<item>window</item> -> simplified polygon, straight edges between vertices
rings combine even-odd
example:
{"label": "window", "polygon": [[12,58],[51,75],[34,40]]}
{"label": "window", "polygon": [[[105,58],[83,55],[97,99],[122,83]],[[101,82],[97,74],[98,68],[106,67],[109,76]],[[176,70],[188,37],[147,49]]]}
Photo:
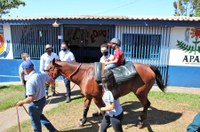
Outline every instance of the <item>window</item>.
{"label": "window", "polygon": [[45,46],[47,43],[52,44],[54,53],[55,52],[58,53],[60,49],[60,41],[58,38],[58,34],[60,33],[59,28],[54,28],[50,25],[15,25],[11,26],[11,32],[13,48],[13,55],[15,59],[17,59],[21,58],[21,53],[25,52],[29,54],[31,59],[40,59],[40,57],[45,51]]}
{"label": "window", "polygon": [[129,58],[146,59],[158,59],[159,57],[160,51],[161,39],[161,35],[142,34],[141,34],[123,34],[123,42],[122,49],[124,53],[125,58]]}

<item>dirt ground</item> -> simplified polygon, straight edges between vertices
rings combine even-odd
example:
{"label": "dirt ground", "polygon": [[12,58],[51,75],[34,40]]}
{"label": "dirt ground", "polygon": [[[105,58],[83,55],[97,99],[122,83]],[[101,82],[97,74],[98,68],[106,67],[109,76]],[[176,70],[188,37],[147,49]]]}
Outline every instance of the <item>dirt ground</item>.
{"label": "dirt ground", "polygon": [[[186,109],[184,105],[188,104],[179,104],[175,107],[170,105],[170,102],[165,102],[164,104],[158,100],[151,99],[152,107],[148,111],[148,119],[146,122],[146,126],[142,129],[137,128],[137,119],[142,109],[141,104],[136,100],[129,100],[122,102],[122,104],[124,111],[123,128],[125,132],[131,132],[135,131],[146,132],[181,132],[186,130],[187,125],[191,122],[198,111],[191,111]],[[96,112],[97,108],[92,102],[90,109],[88,113],[88,121],[85,126],[80,128],[78,125],[79,120],[82,115],[83,106],[83,102],[76,105],[69,105],[74,103],[73,101],[68,104],[64,104],[63,109],[67,107],[67,111],[64,113],[59,113],[59,112],[55,115],[50,116],[49,118],[56,127],[60,130],[66,132],[86,132],[90,131],[94,132],[99,131],[100,124],[101,120],[101,117],[92,117],[92,113]],[[4,122],[7,120],[9,124],[13,122],[12,124],[7,126],[2,129],[1,128],[2,123],[0,121],[0,131],[5,131],[5,129],[17,124],[16,117],[12,115],[16,112],[16,108],[7,110],[11,113],[0,113],[2,115],[0,120]],[[166,92],[189,93],[196,94],[200,94],[200,88],[192,88],[168,87]],[[65,92],[62,80],[57,82],[58,90],[59,94]],[[55,102],[59,100],[64,101],[63,96],[51,100],[54,106],[44,111],[48,111],[57,106]],[[26,114],[20,114],[20,118],[24,120],[30,120]],[[72,85],[73,89],[72,90],[75,95],[79,88],[79,87]],[[155,85],[152,90],[161,91]],[[113,132],[112,126],[108,130],[109,132]],[[22,115],[27,116],[23,119]],[[30,130],[31,132],[31,127]]]}
{"label": "dirt ground", "polygon": [[[185,104],[177,104],[177,108],[176,106],[167,105],[171,102],[166,102],[164,103],[158,100],[151,100],[152,104],[152,106],[148,111],[148,120],[145,122],[146,124],[144,128],[140,129],[137,126],[137,119],[142,109],[141,105],[138,101],[134,99],[135,100],[128,100],[122,103],[123,111],[124,109],[123,128],[124,132],[138,132],[136,131],[143,132],[182,132],[186,131],[186,128],[191,122],[198,111],[190,111],[184,107]],[[71,106],[67,111],[64,118],[63,115],[54,115],[54,119],[57,121],[53,123],[58,127],[58,129],[63,131],[64,132],[89,132],[87,131],[95,132],[99,131],[101,119],[103,118],[99,117],[94,117],[93,118],[92,113],[96,112],[96,107],[93,102],[88,113],[88,121],[85,125],[85,126],[81,128],[78,126],[78,122],[81,117],[82,114],[81,105]],[[108,132],[114,132],[112,127],[108,128]],[[62,117],[62,119],[58,120],[57,116],[61,118]],[[74,110],[76,110],[75,114]]]}

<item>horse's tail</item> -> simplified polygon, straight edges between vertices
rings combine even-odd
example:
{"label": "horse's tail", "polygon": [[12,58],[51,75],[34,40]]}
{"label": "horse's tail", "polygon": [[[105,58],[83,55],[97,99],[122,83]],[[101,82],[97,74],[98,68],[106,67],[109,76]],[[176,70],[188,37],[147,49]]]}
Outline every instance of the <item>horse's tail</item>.
{"label": "horse's tail", "polygon": [[150,66],[150,67],[154,72],[156,75],[156,82],[159,88],[164,92],[166,87],[164,84],[163,79],[162,81],[162,76],[159,70],[157,70],[159,69],[154,66]]}

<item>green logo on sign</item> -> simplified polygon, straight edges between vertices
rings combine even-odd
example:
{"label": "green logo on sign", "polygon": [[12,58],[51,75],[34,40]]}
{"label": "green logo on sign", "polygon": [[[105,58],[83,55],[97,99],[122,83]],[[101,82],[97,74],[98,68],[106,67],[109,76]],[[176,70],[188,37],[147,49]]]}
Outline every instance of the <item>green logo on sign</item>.
{"label": "green logo on sign", "polygon": [[195,45],[190,45],[185,42],[177,40],[177,44],[176,44],[178,48],[183,50],[184,51],[189,53],[194,52],[195,56],[197,51],[198,52],[200,53],[200,46],[197,45],[200,43],[199,39],[200,37],[200,28],[196,28],[191,30],[192,32],[190,34],[192,39],[193,37],[194,39],[195,40],[191,42]]}

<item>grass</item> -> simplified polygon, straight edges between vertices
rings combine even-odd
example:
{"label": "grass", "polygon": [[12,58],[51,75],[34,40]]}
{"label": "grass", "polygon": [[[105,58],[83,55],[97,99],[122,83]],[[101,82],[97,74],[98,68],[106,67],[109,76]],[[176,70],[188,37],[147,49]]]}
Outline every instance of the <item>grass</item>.
{"label": "grass", "polygon": [[[148,111],[148,119],[146,123],[146,127],[140,130],[136,126],[137,122],[137,118],[139,115],[142,109],[141,105],[138,101],[134,94],[129,94],[119,99],[123,107],[124,111],[123,128],[125,132],[139,131],[144,132],[151,131],[175,132],[186,131],[187,126],[192,120],[194,116],[199,111],[200,107],[199,101],[200,95],[189,94],[167,93],[153,91],[149,93],[149,98],[152,107]],[[60,102],[57,107],[49,111],[45,112],[45,114],[49,120],[53,123],[56,128],[65,132],[74,132],[78,131],[83,132],[92,131],[90,132],[95,132],[99,131],[100,124],[101,120],[101,117],[92,117],[92,113],[96,112],[97,108],[92,102],[90,109],[88,113],[88,121],[83,128],[78,127],[79,120],[82,116],[83,106],[83,98],[77,98],[70,103]],[[31,125],[29,120],[22,123],[22,131],[28,131],[26,132],[32,131]],[[7,129],[7,132],[12,132],[18,130],[17,126]],[[109,132],[113,132],[112,127],[108,129]],[[43,126],[43,131],[48,131]]]}
{"label": "grass", "polygon": [[0,111],[3,111],[11,107],[15,106],[16,103],[20,100],[24,98],[24,88],[22,86],[18,85],[9,85],[5,86],[0,86]]}

